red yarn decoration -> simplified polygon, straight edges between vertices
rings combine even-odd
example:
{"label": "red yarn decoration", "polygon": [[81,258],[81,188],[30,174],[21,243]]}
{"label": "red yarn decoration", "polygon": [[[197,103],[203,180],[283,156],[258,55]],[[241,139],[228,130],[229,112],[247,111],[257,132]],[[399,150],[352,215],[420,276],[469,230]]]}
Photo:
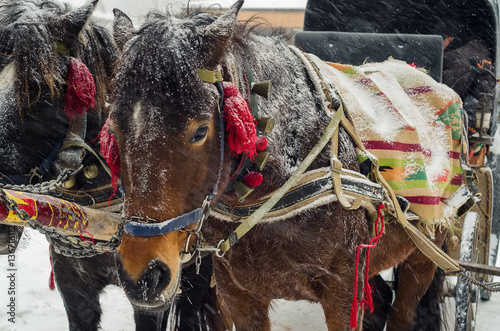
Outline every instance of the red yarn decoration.
{"label": "red yarn decoration", "polygon": [[256,132],[256,122],[251,113],[245,100],[239,92],[237,88],[233,83],[227,82],[223,82],[224,94],[224,108],[223,113],[226,120],[226,130],[228,134],[227,141],[228,141],[228,145],[232,153],[237,154],[246,153],[249,158],[253,160],[254,156],[256,153],[256,141],[257,137]]}
{"label": "red yarn decoration", "polygon": [[49,247],[49,258],[51,270],[49,277],[49,289],[52,291],[56,290],[55,289],[55,282],[53,268],[52,256],[50,254],[50,244]]}
{"label": "red yarn decoration", "polygon": [[115,189],[112,196],[109,198],[113,197],[116,192],[120,171],[120,161],[118,145],[116,139],[114,135],[109,129],[109,123],[110,119],[109,115],[102,129],[99,134],[100,144],[100,151],[109,167],[110,167],[111,183]]}
{"label": "red yarn decoration", "polygon": [[69,69],[66,92],[65,108],[64,108],[67,119],[75,119],[75,114],[82,115],[89,109],[93,108],[95,105],[96,86],[93,77],[89,70],[81,60],[74,58],[70,58]]}
{"label": "red yarn decoration", "polygon": [[256,143],[256,148],[257,152],[263,151],[267,148],[268,142],[267,138],[265,137],[258,137]]}
{"label": "red yarn decoration", "polygon": [[249,173],[245,175],[244,180],[245,184],[251,187],[256,187],[263,183],[263,178],[262,174],[255,172],[249,172]]}
{"label": "red yarn decoration", "polygon": [[[376,246],[379,240],[383,233],[384,227],[384,219],[383,215],[381,211],[384,207],[383,203],[380,203],[377,209],[377,218],[375,224],[375,230],[376,236],[370,240],[369,244],[365,244],[359,245],[356,249],[356,258],[355,277],[354,296],[351,309],[350,324],[350,328],[357,328],[357,318],[358,302],[357,298],[358,278],[359,256],[361,248],[367,248],[366,259],[365,278],[363,288],[363,296],[361,301],[359,305],[364,309],[368,308],[372,313],[374,308],[373,303],[371,292],[372,292],[372,286],[368,283],[369,273],[369,258],[370,250]],[[376,231],[379,227],[379,219],[380,221],[380,230]]]}

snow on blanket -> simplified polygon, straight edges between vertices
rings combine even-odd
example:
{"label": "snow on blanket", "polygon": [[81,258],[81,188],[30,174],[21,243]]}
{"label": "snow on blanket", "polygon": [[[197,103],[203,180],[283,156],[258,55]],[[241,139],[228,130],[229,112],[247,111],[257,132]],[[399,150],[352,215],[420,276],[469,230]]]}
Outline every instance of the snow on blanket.
{"label": "snow on blanket", "polygon": [[447,225],[451,220],[443,215],[444,207],[443,202],[453,194],[462,183],[460,160],[462,125],[461,121],[462,103],[458,95],[448,87],[435,81],[423,72],[401,61],[391,59],[381,63],[371,63],[356,67],[329,63],[315,63],[321,70],[321,74],[335,85],[344,103],[347,112],[366,149],[378,158],[381,173],[397,194],[404,197],[411,203],[409,210],[419,215],[422,221],[428,226]]}

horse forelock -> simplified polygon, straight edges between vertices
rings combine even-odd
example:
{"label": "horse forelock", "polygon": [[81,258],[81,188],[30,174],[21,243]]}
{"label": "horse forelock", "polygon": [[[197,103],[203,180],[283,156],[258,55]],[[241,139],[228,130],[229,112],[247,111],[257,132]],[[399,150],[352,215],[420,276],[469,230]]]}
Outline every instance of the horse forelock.
{"label": "horse forelock", "polygon": [[195,110],[189,106],[190,101],[204,99],[203,91],[207,87],[199,79],[196,72],[196,68],[202,68],[205,60],[202,47],[200,33],[203,28],[215,20],[216,16],[204,13],[185,16],[178,16],[171,14],[154,13],[148,16],[148,20],[125,47],[124,53],[120,60],[114,82],[115,99],[124,104],[134,104],[139,101],[145,100],[154,107],[163,107],[167,106],[172,109],[182,109],[189,117]]}

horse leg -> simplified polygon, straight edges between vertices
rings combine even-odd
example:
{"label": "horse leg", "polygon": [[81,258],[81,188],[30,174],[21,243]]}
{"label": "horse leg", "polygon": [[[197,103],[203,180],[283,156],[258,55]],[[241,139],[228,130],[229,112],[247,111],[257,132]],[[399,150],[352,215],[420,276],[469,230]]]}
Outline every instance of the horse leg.
{"label": "horse leg", "polygon": [[176,329],[180,331],[203,330],[227,330],[232,328],[232,321],[227,319],[228,313],[223,310],[225,309],[221,304],[223,299],[218,296],[216,287],[212,284],[213,276],[213,259],[211,254],[206,254],[203,258],[198,271],[195,261],[197,257],[194,257],[187,263],[183,267],[182,273],[181,288],[182,292],[179,294],[175,304],[176,324]]}
{"label": "horse leg", "polygon": [[18,226],[4,225],[0,225],[0,255],[5,255],[12,254],[16,251],[17,247],[22,235],[23,231],[23,227]]}
{"label": "horse leg", "polygon": [[271,331],[271,325],[269,315],[270,299],[257,300],[255,296],[250,295],[231,280],[230,271],[223,263],[220,258],[214,261],[214,271],[216,275],[217,285],[219,291],[225,303],[225,307],[233,321],[234,325],[238,331]]}
{"label": "horse leg", "polygon": [[424,331],[438,331],[442,329],[443,320],[442,315],[442,309],[441,302],[443,302],[444,296],[444,289],[443,287],[446,280],[446,274],[441,268],[437,268],[435,275],[427,291],[422,299],[420,300],[417,312],[416,319],[415,330]]}
{"label": "horse leg", "polygon": [[391,288],[384,280],[380,275],[374,275],[369,281],[373,288],[372,296],[374,308],[373,312],[371,314],[367,309],[364,314],[363,325],[363,330],[370,331],[383,330],[385,326],[387,319],[387,314],[392,304],[393,297],[393,293]]}
{"label": "horse leg", "polygon": [[100,307],[99,296],[105,286],[114,283],[111,278],[114,274],[114,257],[109,253],[87,258],[69,258],[54,252],[52,247],[51,252],[55,282],[58,288],[66,309],[69,325],[69,330],[74,331],[80,330],[85,331],[97,330],[99,326],[102,311]]}
{"label": "horse leg", "polygon": [[[324,312],[326,324],[329,331],[338,330],[350,330],[349,326],[350,322],[352,304],[354,293],[354,263],[348,264],[349,262],[337,260],[338,266],[342,266],[342,270],[335,268],[330,274],[323,276],[316,276],[311,284],[313,290],[315,295],[320,298],[319,302],[321,303]],[[363,269],[360,268],[358,283],[358,302],[362,299],[363,287],[364,282],[363,275]],[[358,307],[357,316],[357,330],[361,330],[364,311]],[[364,259],[360,259],[360,266],[364,263]]]}
{"label": "horse leg", "polygon": [[[434,277],[436,269],[436,265],[423,254],[419,250],[415,250],[400,266],[399,270],[398,283],[395,300],[388,314],[387,330],[412,330],[415,324],[415,318],[419,302],[426,292]],[[441,246],[446,236],[446,231],[442,231],[436,237],[435,245]]]}
{"label": "horse leg", "polygon": [[168,315],[169,317],[168,311],[164,312],[154,313],[138,310],[134,308],[134,319],[136,326],[136,331],[159,331],[166,330],[168,319]]}

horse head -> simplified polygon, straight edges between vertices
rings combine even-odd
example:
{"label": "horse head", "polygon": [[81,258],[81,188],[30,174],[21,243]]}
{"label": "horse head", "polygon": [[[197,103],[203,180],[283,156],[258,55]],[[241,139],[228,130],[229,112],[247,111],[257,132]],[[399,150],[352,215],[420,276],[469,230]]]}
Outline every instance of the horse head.
{"label": "horse head", "polygon": [[[126,196],[124,204],[123,218],[134,221],[128,223],[143,224],[139,232],[146,228],[147,235],[126,228],[119,248],[120,270],[120,279],[130,300],[134,305],[151,310],[166,309],[178,290],[186,248],[192,246],[193,236],[188,235],[197,225],[209,200],[220,195],[229,178],[231,153],[227,150],[221,154],[225,143],[219,115],[221,94],[216,85],[202,81],[199,69],[221,72],[225,82],[234,81],[233,68],[224,54],[229,44],[236,18],[243,1],[239,1],[220,17],[205,13],[190,14],[181,18],[169,15],[151,14],[148,22],[137,31],[133,30],[130,19],[115,9],[116,18],[114,27],[115,41],[124,48],[116,71],[112,110],[110,116],[110,129],[115,134],[120,154],[121,174]],[[157,232],[158,223],[173,225],[169,230]]]}
{"label": "horse head", "polygon": [[[0,37],[1,105],[0,112],[5,124],[0,131],[1,146],[0,151],[0,171],[6,175],[26,174],[49,154],[66,133],[72,115],[65,112],[66,83],[68,78],[70,62],[72,58],[82,59],[90,69],[96,82],[103,77],[95,64],[100,60],[89,54],[88,48],[95,46],[90,41],[89,35],[99,33],[94,29],[90,29],[86,24],[97,1],[73,10],[68,7],[49,1],[8,1],[0,3]],[[97,93],[98,104],[104,105],[103,91],[99,89]],[[98,132],[96,125],[94,139]],[[92,117],[90,122],[96,119]]]}
{"label": "horse head", "polygon": [[[89,20],[97,1],[75,8],[51,1],[28,0],[24,1],[5,0],[0,2],[0,118],[2,122],[0,129],[0,187],[7,185],[35,184],[57,178],[63,168],[60,148],[74,130],[78,129],[80,139],[89,142],[95,140],[106,118],[104,114],[108,88],[108,82],[116,56],[115,47],[107,31]],[[89,184],[89,179],[76,180],[83,185],[100,185],[109,182],[109,177],[102,170],[99,176],[100,184],[95,179]],[[81,119],[78,125],[72,124]]]}

